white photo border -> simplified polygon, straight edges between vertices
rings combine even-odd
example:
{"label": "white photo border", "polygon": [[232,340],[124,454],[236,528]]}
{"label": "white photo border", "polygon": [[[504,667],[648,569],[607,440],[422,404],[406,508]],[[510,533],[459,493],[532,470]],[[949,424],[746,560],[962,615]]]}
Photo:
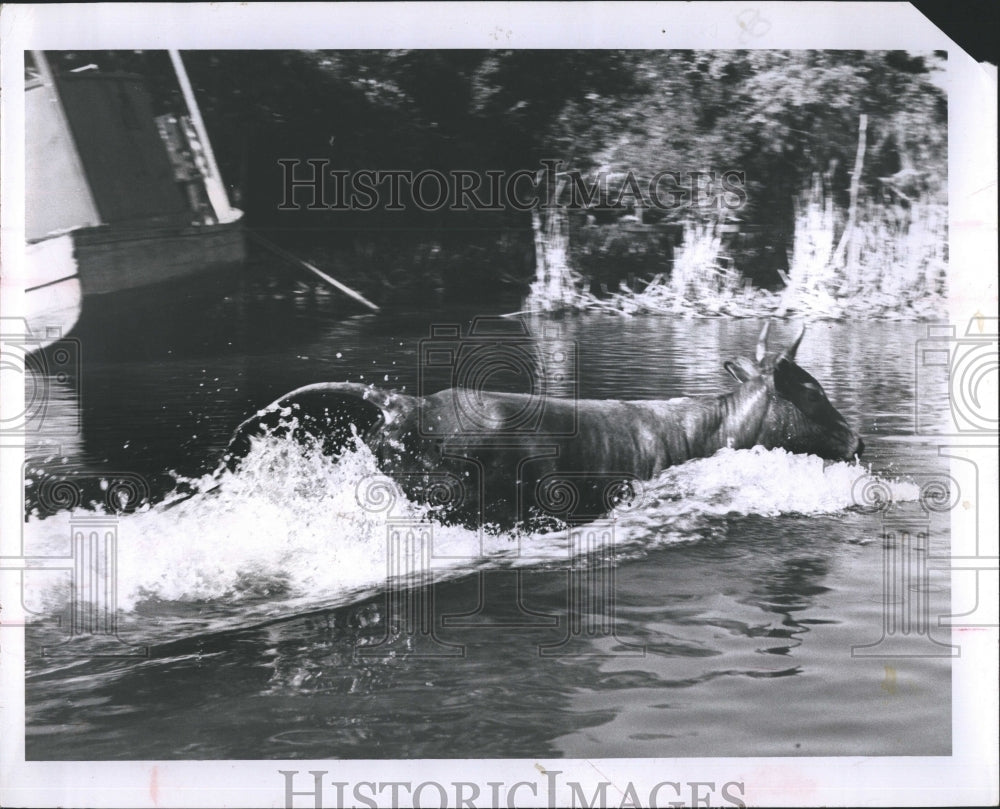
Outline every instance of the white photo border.
{"label": "white photo border", "polygon": [[[0,83],[2,87],[2,290],[0,316],[17,318],[23,303],[16,276],[24,248],[24,131],[23,62],[25,50],[94,49],[625,48],[903,49],[948,51],[950,269],[951,321],[961,328],[975,315],[996,318],[996,74],[975,63],[911,6],[903,3],[525,3],[286,3],[6,5],[0,17]],[[205,807],[286,806],[285,769],[298,771],[297,791],[310,788],[310,771],[326,771],[325,782],[396,781],[479,782],[499,781],[536,783],[539,791],[521,790],[516,805],[567,805],[566,781],[645,785],[666,781],[746,784],[742,798],[748,806],[981,805],[997,803],[997,625],[951,638],[962,647],[953,669],[953,754],[949,757],[878,757],[547,760],[255,761],[24,762],[24,632],[16,626],[18,573],[0,570],[6,623],[0,636],[0,804],[14,806]],[[20,452],[7,446],[0,457],[0,556],[10,554],[21,532]],[[978,531],[996,557],[997,502],[980,503]],[[976,530],[974,515],[956,508],[952,516],[952,537]],[[9,384],[0,394],[2,410],[20,412],[24,392]],[[547,796],[545,771],[561,771],[562,792]],[[978,598],[988,600],[983,614],[997,616],[996,593],[980,586]],[[997,469],[980,469],[985,491],[996,491]],[[969,579],[955,572],[952,588],[968,588]],[[747,27],[747,11],[767,25]],[[608,790],[614,806],[620,805],[621,791]],[[296,806],[312,805],[310,797],[296,797]],[[326,805],[335,806],[332,786]]]}

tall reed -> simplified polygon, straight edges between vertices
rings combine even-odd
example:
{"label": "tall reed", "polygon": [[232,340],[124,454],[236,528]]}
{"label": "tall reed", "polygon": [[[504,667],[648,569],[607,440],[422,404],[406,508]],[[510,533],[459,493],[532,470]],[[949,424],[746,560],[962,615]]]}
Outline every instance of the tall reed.
{"label": "tall reed", "polygon": [[793,245],[781,309],[820,317],[845,318],[885,317],[892,319],[916,319],[943,315],[946,310],[947,218],[944,206],[916,201],[911,203],[877,203],[869,198],[859,202],[854,222],[846,227],[838,244],[835,240],[837,221],[832,196],[817,177],[810,190],[797,204]]}
{"label": "tall reed", "polygon": [[837,209],[831,192],[818,174],[810,186],[795,202],[794,232],[787,273],[779,271],[786,288],[777,293],[753,287],[726,253],[719,222],[686,222],[682,242],[676,249],[670,273],[658,273],[638,291],[623,282],[617,290],[599,298],[591,292],[585,279],[570,266],[569,231],[566,211],[556,208],[534,213],[537,274],[526,301],[525,311],[595,310],[625,314],[652,312],[688,317],[754,317],[804,315],[815,318],[850,319],[860,318],[917,319],[940,317],[946,313],[947,213],[944,206],[919,201],[882,203],[855,195],[853,213]]}

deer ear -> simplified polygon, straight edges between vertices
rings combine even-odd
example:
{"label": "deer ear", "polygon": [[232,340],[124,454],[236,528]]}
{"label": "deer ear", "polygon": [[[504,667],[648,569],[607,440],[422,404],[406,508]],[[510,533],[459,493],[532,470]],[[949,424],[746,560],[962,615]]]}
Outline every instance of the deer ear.
{"label": "deer ear", "polygon": [[724,368],[737,382],[744,383],[751,377],[745,370],[729,360],[724,363]]}

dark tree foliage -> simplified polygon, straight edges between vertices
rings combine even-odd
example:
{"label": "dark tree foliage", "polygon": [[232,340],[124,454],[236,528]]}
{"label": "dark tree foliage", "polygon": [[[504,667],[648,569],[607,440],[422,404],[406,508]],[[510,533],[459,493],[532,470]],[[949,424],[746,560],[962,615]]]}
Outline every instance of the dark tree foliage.
{"label": "dark tree foliage", "polygon": [[[588,175],[629,172],[647,178],[659,171],[744,171],[749,200],[738,218],[769,233],[774,243],[782,246],[792,228],[792,200],[817,172],[824,174],[831,190],[845,203],[857,146],[859,115],[868,115],[868,145],[861,184],[871,196],[889,188],[925,199],[943,200],[946,184],[946,96],[935,81],[944,54],[871,51],[741,51],[353,50],[349,51],[190,51],[183,54],[227,184],[252,225],[313,235],[333,243],[363,232],[529,229],[529,218],[522,211],[483,215],[467,212],[291,212],[277,210],[283,194],[279,159],[328,159],[335,169],[463,169],[471,171],[537,169],[542,159],[555,159]],[[48,56],[58,72],[96,63],[99,69],[137,72],[146,76],[158,111],[184,110],[166,53],[165,52],[53,52]],[[675,219],[696,213],[672,210]]]}

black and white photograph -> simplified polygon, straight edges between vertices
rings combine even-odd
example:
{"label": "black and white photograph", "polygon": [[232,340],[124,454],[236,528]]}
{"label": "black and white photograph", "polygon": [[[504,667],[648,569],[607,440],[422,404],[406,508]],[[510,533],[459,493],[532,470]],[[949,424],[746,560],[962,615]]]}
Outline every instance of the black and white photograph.
{"label": "black and white photograph", "polygon": [[249,4],[4,8],[3,209],[0,690],[4,706],[0,799],[3,805],[336,807],[988,805],[997,801],[997,528],[996,67],[977,63],[908,4],[763,3],[290,4]]}

